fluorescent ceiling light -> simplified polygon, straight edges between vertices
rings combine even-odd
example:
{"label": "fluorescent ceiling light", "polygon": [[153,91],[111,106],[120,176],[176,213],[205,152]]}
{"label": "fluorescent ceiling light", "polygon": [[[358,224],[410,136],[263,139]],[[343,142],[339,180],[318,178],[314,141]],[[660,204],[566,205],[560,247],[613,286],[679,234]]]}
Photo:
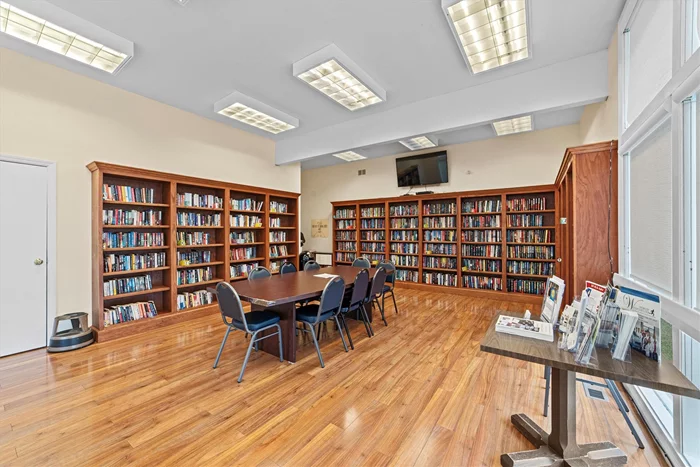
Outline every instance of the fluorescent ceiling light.
{"label": "fluorescent ceiling light", "polygon": [[365,72],[336,46],[332,44],[320,50],[293,64],[293,75],[342,105],[352,111],[376,104],[386,100],[386,91],[382,88]]}
{"label": "fluorescent ceiling light", "polygon": [[452,0],[442,0],[442,4],[452,31],[456,38],[462,54],[474,74],[525,59],[530,56],[528,36],[526,0],[463,0],[456,3]]}
{"label": "fluorescent ceiling light", "polygon": [[214,107],[215,112],[238,121],[273,134],[277,134],[289,130],[293,129],[299,126],[299,120],[291,116],[255,99],[238,92],[235,92],[216,103]]}
{"label": "fluorescent ceiling light", "polygon": [[532,119],[529,115],[492,123],[497,135],[500,136],[523,132],[532,131]]}
{"label": "fluorescent ceiling light", "polygon": [[338,158],[349,162],[354,161],[365,159],[366,159],[366,157],[352,151],[347,151],[339,153],[333,154],[333,156]]}
{"label": "fluorescent ceiling light", "polygon": [[[122,67],[133,55],[133,44],[127,42],[124,51],[118,51],[98,41],[96,37],[90,39],[68,29],[69,23],[61,26],[4,2],[0,2],[0,31],[9,35],[112,74]],[[45,2],[40,2],[39,6],[57,18],[64,17],[74,24],[81,21],[86,22],[52,5],[44,6]],[[99,28],[91,23],[87,29],[95,30]],[[102,30],[100,35],[110,35],[107,31]]]}
{"label": "fluorescent ceiling light", "polygon": [[419,136],[416,137],[398,141],[405,146],[410,150],[417,150],[429,148],[438,146],[438,145],[426,136]]}

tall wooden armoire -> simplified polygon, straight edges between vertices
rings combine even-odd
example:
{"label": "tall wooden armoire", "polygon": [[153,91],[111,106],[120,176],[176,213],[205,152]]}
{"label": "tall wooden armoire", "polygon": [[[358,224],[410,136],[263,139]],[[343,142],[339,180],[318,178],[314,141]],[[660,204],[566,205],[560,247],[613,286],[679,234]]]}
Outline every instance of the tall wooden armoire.
{"label": "tall wooden armoire", "polygon": [[612,273],[618,271],[618,183],[617,140],[604,142],[568,148],[556,180],[559,212],[556,235],[561,262],[557,269],[566,283],[565,298],[564,303],[570,303],[575,296],[582,293],[586,279],[603,285],[612,280]]}

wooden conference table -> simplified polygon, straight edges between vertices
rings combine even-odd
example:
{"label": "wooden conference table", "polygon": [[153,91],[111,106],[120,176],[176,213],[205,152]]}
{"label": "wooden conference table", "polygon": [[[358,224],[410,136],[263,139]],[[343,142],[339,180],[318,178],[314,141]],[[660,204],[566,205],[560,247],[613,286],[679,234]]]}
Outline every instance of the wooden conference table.
{"label": "wooden conference table", "polygon": [[[346,288],[351,287],[357,274],[362,269],[350,266],[332,266],[313,271],[301,271],[282,275],[277,274],[268,278],[235,282],[231,285],[238,293],[241,299],[251,303],[252,310],[267,309],[280,315],[281,323],[284,358],[291,362],[296,362],[296,302],[318,298],[330,279],[326,278],[314,277],[319,274],[330,274],[340,276],[345,282]],[[271,354],[279,356],[278,344],[276,339],[265,339],[259,344],[262,350]],[[372,308],[370,304],[366,308],[370,322],[372,320]],[[369,269],[370,281],[377,269]]]}
{"label": "wooden conference table", "polygon": [[[700,390],[690,381],[669,361],[664,361],[660,364],[633,352],[630,363],[612,359],[610,352],[603,349],[596,349],[598,363],[596,367],[577,364],[572,353],[558,350],[556,335],[554,343],[495,332],[496,315],[481,343],[482,351],[552,367],[551,416],[551,433],[547,433],[525,414],[513,414],[510,422],[538,449],[501,455],[501,466],[537,466],[562,465],[583,466],[588,465],[612,466],[625,464],[628,460],[626,454],[610,442],[603,442],[578,445],[576,441],[576,372],[646,387],[665,392],[700,399]],[[517,313],[502,312],[499,314],[520,317]]]}

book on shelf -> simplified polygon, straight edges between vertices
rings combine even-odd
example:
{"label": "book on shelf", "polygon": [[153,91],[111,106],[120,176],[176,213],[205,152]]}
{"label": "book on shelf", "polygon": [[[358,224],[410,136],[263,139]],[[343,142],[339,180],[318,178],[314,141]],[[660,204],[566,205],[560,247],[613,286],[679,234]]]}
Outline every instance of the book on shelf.
{"label": "book on shelf", "polygon": [[255,200],[251,198],[238,199],[230,198],[230,206],[232,210],[241,211],[262,211],[264,206],[264,202]]}
{"label": "book on shelf", "polygon": [[334,217],[335,219],[352,218],[356,217],[356,213],[355,209],[349,208],[340,208],[335,210]]}
{"label": "book on shelf", "polygon": [[257,245],[252,247],[238,247],[232,248],[230,252],[230,256],[231,260],[240,260],[257,258]]}
{"label": "book on shelf", "polygon": [[221,214],[215,214],[195,212],[177,212],[176,217],[178,226],[186,227],[199,226],[203,227],[212,226],[221,226],[222,217]]}
{"label": "book on shelf", "polygon": [[363,217],[384,217],[385,215],[384,207],[365,207],[360,209],[360,216]]}
{"label": "book on shelf", "polygon": [[467,274],[463,274],[462,279],[463,287],[467,288],[487,290],[502,291],[502,279],[498,277],[493,277],[474,275]]}
{"label": "book on shelf", "polygon": [[456,214],[456,202],[437,202],[425,203],[423,206],[423,216],[429,215],[452,214]]}
{"label": "book on shelf", "polygon": [[232,228],[239,227],[256,227],[260,228],[263,227],[263,221],[262,217],[254,215],[235,214],[230,214],[230,225]]}
{"label": "book on shelf", "polygon": [[102,233],[103,248],[130,248],[153,247],[165,246],[165,240],[164,233],[160,232],[136,232],[132,231],[126,232],[115,232],[111,231]]}
{"label": "book on shelf", "polygon": [[478,213],[501,212],[501,201],[499,197],[499,199],[487,200],[467,200],[462,202],[462,213]]}
{"label": "book on shelf", "polygon": [[197,290],[199,291],[178,293],[176,298],[178,311],[190,308],[212,304],[214,303],[214,297],[212,293],[206,290]]}
{"label": "book on shelf", "polygon": [[288,204],[283,202],[271,201],[270,202],[270,213],[288,213]]}
{"label": "book on shelf", "polygon": [[500,315],[496,324],[495,330],[502,333],[550,342],[554,342],[554,336],[553,327],[551,323],[529,319]]}
{"label": "book on shelf", "polygon": [[127,227],[146,226],[159,226],[163,225],[163,213],[159,210],[139,210],[109,209],[103,209],[103,225],[110,226],[123,226]]}
{"label": "book on shelf", "polygon": [[215,244],[216,242],[215,237],[210,233],[205,232],[187,231],[176,231],[176,242],[178,246],[205,246],[209,244]]}
{"label": "book on shelf", "polygon": [[212,258],[211,251],[207,250],[197,250],[193,251],[177,251],[177,264],[180,266],[186,266],[198,264],[203,263],[207,263],[212,262]]}
{"label": "book on shelf", "polygon": [[247,277],[250,272],[260,265],[258,262],[254,262],[250,263],[244,263],[232,265],[230,267],[230,275],[232,278]]}
{"label": "book on shelf", "polygon": [[532,197],[521,196],[521,197],[507,199],[506,203],[508,211],[523,211],[546,210],[546,197],[542,196],[538,196]]}
{"label": "book on shelf", "polygon": [[256,243],[256,233],[249,231],[237,231],[235,232],[231,232],[229,236],[230,242],[233,244],[237,244]]}
{"label": "book on shelf", "polygon": [[138,276],[116,279],[112,279],[104,282],[103,287],[103,294],[105,297],[137,292],[145,291],[153,289],[153,287],[151,275],[144,275],[142,276]]}
{"label": "book on shelf", "polygon": [[176,197],[177,205],[179,207],[196,207],[212,209],[219,209],[223,208],[223,198],[218,196],[193,193],[178,193]]}
{"label": "book on shelf", "polygon": [[545,226],[544,222],[544,216],[540,214],[521,214],[517,215],[509,214],[508,217],[508,227],[541,227]]}
{"label": "book on shelf", "polygon": [[116,201],[134,203],[155,203],[155,189],[142,187],[138,188],[129,186],[109,184],[103,184],[103,200],[112,201]]}
{"label": "book on shelf", "polygon": [[188,269],[177,271],[177,286],[195,284],[201,282],[212,281],[215,277],[215,273],[213,267],[203,267],[205,268]]}
{"label": "book on shelf", "polygon": [[515,243],[553,243],[553,234],[552,230],[546,229],[520,230],[507,230],[507,241]]}
{"label": "book on shelf", "polygon": [[142,319],[155,317],[158,313],[155,303],[152,300],[147,302],[139,302],[105,307],[103,312],[104,326],[109,326],[126,322],[134,321]]}
{"label": "book on shelf", "polygon": [[166,266],[166,256],[165,252],[157,252],[152,253],[130,254],[108,254],[104,255],[104,273],[114,272],[135,271],[142,269],[148,269],[162,267]]}
{"label": "book on shelf", "polygon": [[390,216],[418,216],[418,204],[409,204],[407,205],[398,205],[390,206]]}

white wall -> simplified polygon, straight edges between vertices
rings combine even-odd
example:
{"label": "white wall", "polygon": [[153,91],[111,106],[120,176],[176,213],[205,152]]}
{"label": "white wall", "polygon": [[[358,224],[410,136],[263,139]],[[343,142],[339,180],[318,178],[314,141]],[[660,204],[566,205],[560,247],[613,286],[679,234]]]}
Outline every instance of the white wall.
{"label": "white wall", "polygon": [[606,101],[589,105],[585,107],[580,121],[581,137],[584,144],[594,143],[618,139],[618,84],[617,69],[618,65],[617,54],[618,44],[617,33],[614,33],[608,48],[608,89],[609,95]]}
{"label": "white wall", "polygon": [[57,314],[77,311],[90,312],[91,306],[90,172],[85,165],[95,160],[238,183],[262,186],[297,192],[300,188],[300,168],[298,164],[279,167],[274,165],[275,142],[171,107],[38,61],[0,47],[0,154],[57,161]]}
{"label": "white wall", "polygon": [[[448,153],[449,183],[429,189],[438,192],[462,191],[523,186],[554,183],[566,147],[581,145],[580,127],[576,124],[567,126],[445,147]],[[301,200],[301,229],[307,241],[304,248],[332,252],[331,232],[328,239],[310,238],[311,219],[329,219],[329,228],[331,215],[331,201],[396,196],[406,193],[407,189],[397,188],[395,158],[409,154],[399,155],[366,160],[303,171],[301,175],[302,195]],[[366,175],[357,176],[358,169],[366,169]]]}

